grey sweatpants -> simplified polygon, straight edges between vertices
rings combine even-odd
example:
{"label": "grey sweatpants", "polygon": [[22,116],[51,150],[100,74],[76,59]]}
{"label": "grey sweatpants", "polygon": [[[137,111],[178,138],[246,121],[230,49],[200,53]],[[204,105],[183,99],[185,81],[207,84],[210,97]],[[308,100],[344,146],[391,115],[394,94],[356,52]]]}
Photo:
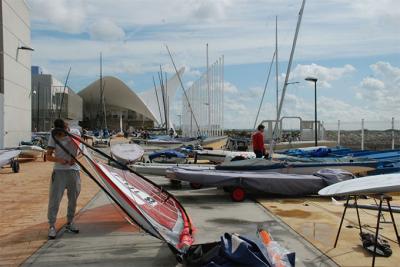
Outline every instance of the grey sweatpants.
{"label": "grey sweatpants", "polygon": [[56,221],[59,208],[61,200],[63,196],[65,189],[67,189],[68,203],[67,218],[68,222],[72,222],[75,214],[77,201],[79,194],[80,194],[81,184],[79,171],[75,170],[54,170],[52,174],[51,182],[50,187],[48,209],[48,221],[50,225],[54,225]]}

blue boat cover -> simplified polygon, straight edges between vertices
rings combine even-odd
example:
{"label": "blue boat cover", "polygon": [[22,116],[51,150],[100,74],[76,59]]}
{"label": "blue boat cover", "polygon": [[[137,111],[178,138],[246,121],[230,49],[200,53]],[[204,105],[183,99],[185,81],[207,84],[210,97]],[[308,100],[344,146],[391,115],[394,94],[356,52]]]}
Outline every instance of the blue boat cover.
{"label": "blue boat cover", "polygon": [[184,158],[188,157],[186,155],[175,150],[164,150],[162,151],[154,152],[149,155],[149,159],[152,160],[159,157],[176,158]]}
{"label": "blue boat cover", "polygon": [[272,240],[267,243],[263,239],[261,232],[269,234],[264,230],[259,230],[257,236],[252,238],[246,237],[236,234],[225,233],[221,238],[220,243],[214,245],[214,247],[207,252],[202,252],[201,259],[193,264],[195,262],[190,262],[191,265],[213,267],[234,267],[238,266],[267,267],[273,267],[277,266],[290,267],[295,266],[295,254],[280,246],[280,244]]}

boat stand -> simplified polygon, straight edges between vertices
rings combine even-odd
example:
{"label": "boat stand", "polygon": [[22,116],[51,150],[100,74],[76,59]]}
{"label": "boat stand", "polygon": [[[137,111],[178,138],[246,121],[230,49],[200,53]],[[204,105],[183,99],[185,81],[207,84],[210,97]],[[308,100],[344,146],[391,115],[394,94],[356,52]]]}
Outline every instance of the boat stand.
{"label": "boat stand", "polygon": [[[375,241],[373,257],[372,262],[372,266],[375,267],[376,247],[377,243],[379,234],[380,221],[382,213],[382,205],[384,201],[386,201],[391,218],[392,224],[393,225],[396,236],[397,241],[399,246],[400,246],[400,239],[396,225],[391,206],[390,201],[392,201],[392,197],[384,194],[379,194],[370,196],[376,199],[379,199],[378,213],[377,217],[377,221],[375,235]],[[336,248],[341,230],[350,199],[352,196],[348,195],[350,196],[347,196],[345,207],[342,215],[339,227],[336,237],[334,245],[334,248]],[[362,229],[358,206],[357,202],[358,196],[354,194],[354,205],[356,209],[358,224],[360,232],[360,234],[362,233]]]}

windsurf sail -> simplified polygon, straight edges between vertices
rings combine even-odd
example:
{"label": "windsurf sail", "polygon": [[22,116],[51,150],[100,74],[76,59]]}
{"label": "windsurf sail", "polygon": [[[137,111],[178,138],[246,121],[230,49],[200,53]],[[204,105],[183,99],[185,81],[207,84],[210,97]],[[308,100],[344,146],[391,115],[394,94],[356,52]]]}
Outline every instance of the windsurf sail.
{"label": "windsurf sail", "polygon": [[[52,131],[52,135],[58,145],[69,155],[75,159],[85,173],[125,212],[127,216],[145,231],[151,235],[167,243],[174,253],[184,255],[195,240],[192,235],[192,224],[184,208],[174,196],[155,183],[126,166],[121,164],[105,153],[93,147],[85,142],[78,136],[61,129],[56,129]],[[88,164],[83,164],[77,157],[77,153],[68,150],[55,136],[57,132],[62,132],[71,138],[76,146],[77,150],[86,160]],[[91,154],[95,153],[109,161],[113,162],[122,168],[115,168],[103,162],[100,158],[96,158]]]}

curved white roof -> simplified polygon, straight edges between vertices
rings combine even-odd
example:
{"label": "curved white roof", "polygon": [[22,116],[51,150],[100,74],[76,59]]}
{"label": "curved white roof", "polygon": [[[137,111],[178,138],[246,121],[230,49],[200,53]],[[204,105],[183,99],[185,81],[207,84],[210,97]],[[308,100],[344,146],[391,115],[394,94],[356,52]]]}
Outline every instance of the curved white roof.
{"label": "curved white roof", "polygon": [[[156,120],[160,125],[162,121],[164,124],[165,122],[164,108],[163,104],[161,88],[157,78],[156,82],[156,86],[157,94],[155,93],[154,87],[138,94],[140,97],[154,115],[157,120]],[[179,79],[177,74],[168,79],[166,84],[167,90],[167,96],[166,98],[169,103],[170,108],[175,98],[177,89],[180,85]],[[181,78],[185,70],[183,66],[178,72]],[[173,126],[171,117],[168,118],[169,124],[169,128],[174,128]],[[158,103],[161,107],[159,109]],[[157,97],[158,95],[158,102],[157,101]]]}
{"label": "curved white roof", "polygon": [[[118,107],[129,109],[134,111],[156,122],[158,122],[157,118],[149,108],[138,95],[129,88],[124,82],[119,79],[111,76],[103,77],[104,91],[104,96],[106,104]],[[77,94],[87,103],[100,103],[100,78],[82,90]],[[153,101],[157,101],[154,98]]]}

